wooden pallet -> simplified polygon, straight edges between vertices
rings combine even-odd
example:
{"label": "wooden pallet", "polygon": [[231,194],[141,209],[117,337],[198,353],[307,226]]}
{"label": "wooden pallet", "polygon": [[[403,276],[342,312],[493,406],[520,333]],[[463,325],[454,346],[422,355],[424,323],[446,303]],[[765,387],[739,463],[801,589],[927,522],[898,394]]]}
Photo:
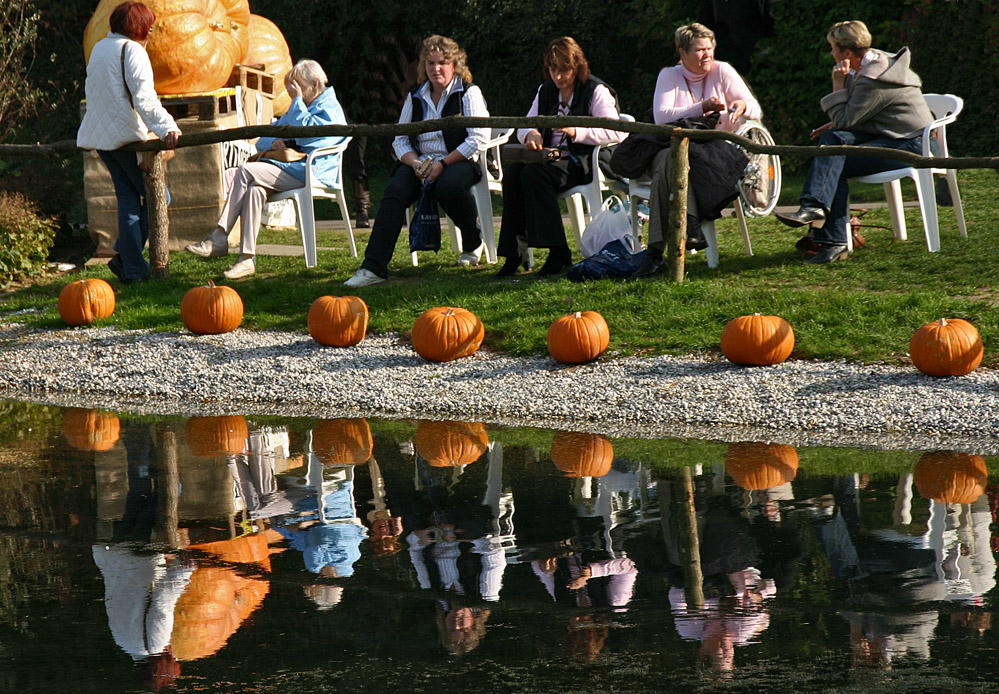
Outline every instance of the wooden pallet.
{"label": "wooden pallet", "polygon": [[272,98],[276,96],[278,84],[274,76],[264,71],[264,65],[260,64],[249,65],[245,64],[237,64],[230,75],[227,86],[231,87],[240,86],[244,89],[256,90]]}
{"label": "wooden pallet", "polygon": [[237,113],[236,92],[235,88],[227,87],[212,92],[175,95],[160,95],[162,106],[176,119],[196,118],[203,121],[216,120]]}

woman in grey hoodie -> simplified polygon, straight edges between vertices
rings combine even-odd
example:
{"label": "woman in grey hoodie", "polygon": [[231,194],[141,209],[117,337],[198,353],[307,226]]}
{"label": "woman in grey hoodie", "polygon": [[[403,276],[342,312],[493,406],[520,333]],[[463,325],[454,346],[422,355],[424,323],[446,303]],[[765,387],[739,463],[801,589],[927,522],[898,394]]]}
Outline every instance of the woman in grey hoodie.
{"label": "woman in grey hoodie", "polygon": [[[827,35],[835,65],[832,70],[832,91],[820,100],[831,121],[811,132],[812,139],[818,138],[820,145],[858,145],[899,149],[918,154],[922,152],[921,131],[934,119],[921,92],[921,79],[910,67],[910,52],[904,47],[894,54],[871,48],[871,34],[860,20],[835,23]],[[907,167],[898,160],[847,156],[826,156],[813,158],[800,198],[801,206],[796,212],[775,215],[782,222],[793,228],[824,220],[823,226],[813,231],[813,240],[822,245],[821,251],[804,262],[818,265],[847,257],[846,228],[849,212],[848,178]]]}

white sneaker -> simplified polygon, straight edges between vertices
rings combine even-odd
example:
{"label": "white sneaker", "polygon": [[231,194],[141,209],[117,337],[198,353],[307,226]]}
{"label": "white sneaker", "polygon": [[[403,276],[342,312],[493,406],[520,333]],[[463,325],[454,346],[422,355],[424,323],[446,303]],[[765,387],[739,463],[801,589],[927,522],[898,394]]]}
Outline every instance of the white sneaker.
{"label": "white sneaker", "polygon": [[355,272],[353,276],[344,282],[345,286],[353,288],[360,288],[380,283],[385,281],[385,279],[364,268],[360,268]]}
{"label": "white sneaker", "polygon": [[241,259],[237,261],[234,265],[222,274],[227,279],[237,279],[253,275],[255,272],[255,260],[254,256],[241,256]]}
{"label": "white sneaker", "polygon": [[219,229],[215,229],[208,237],[199,242],[186,245],[185,250],[201,257],[219,257],[227,255],[229,251],[227,235]]}
{"label": "white sneaker", "polygon": [[479,247],[469,254],[468,252],[462,253],[459,257],[458,262],[460,266],[467,267],[474,266],[478,264],[485,249],[485,243],[481,242]]}

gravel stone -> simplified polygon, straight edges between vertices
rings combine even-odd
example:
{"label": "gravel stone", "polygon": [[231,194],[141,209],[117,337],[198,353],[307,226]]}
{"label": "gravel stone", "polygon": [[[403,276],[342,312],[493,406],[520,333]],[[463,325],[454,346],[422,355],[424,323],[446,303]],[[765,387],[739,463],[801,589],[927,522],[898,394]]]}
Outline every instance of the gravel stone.
{"label": "gravel stone", "polygon": [[353,348],[322,347],[305,334],[240,329],[224,335],[206,336],[172,332],[120,331],[113,327],[39,331],[16,323],[0,323],[0,396],[18,400],[159,414],[196,415],[230,413],[320,417],[357,416],[472,420],[495,424],[592,431],[625,437],[779,441],[796,445],[825,445],[924,450],[940,448],[999,455],[999,372],[984,368],[960,378],[933,379],[905,366],[835,362],[791,361],[771,367],[742,368],[712,356],[603,357],[594,363],[562,366],[548,356],[516,357],[483,351],[462,360],[441,364],[425,362],[400,335],[370,336]]}

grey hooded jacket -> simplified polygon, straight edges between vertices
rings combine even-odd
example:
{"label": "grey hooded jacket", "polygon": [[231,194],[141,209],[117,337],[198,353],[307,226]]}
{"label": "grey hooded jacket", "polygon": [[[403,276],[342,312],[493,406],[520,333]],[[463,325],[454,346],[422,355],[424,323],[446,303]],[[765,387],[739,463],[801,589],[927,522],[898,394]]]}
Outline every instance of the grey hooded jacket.
{"label": "grey hooded jacket", "polygon": [[829,116],[835,130],[857,130],[897,139],[916,137],[934,118],[922,95],[920,77],[910,69],[910,52],[904,47],[896,55],[876,49],[877,57],[862,67],[858,74],[847,76],[845,89],[834,91],[822,98],[821,107]]}

